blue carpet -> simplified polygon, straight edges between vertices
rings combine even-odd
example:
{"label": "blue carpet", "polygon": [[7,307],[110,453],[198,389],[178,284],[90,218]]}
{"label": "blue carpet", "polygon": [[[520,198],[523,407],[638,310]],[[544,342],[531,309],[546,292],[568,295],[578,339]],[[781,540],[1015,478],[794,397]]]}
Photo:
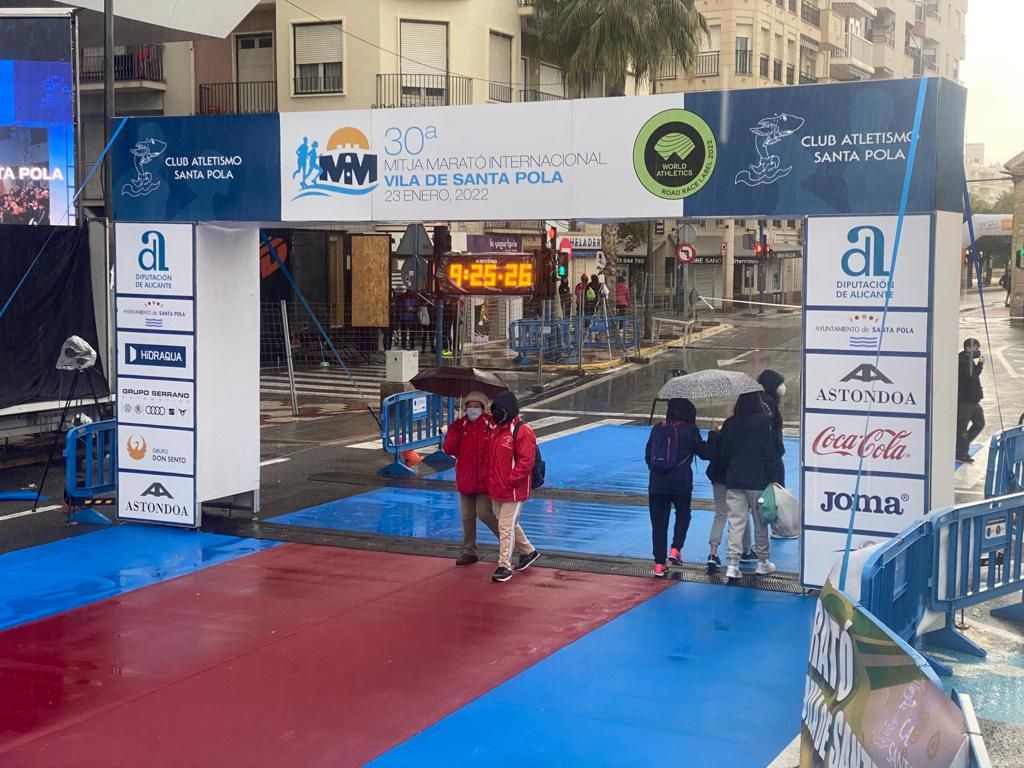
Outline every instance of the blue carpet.
{"label": "blue carpet", "polygon": [[[461,527],[457,492],[384,488],[273,518],[272,523],[448,541],[461,541]],[[522,525],[533,544],[539,548],[585,554],[653,558],[649,515],[647,507],[603,504],[567,500],[531,499],[523,507]],[[689,562],[704,562],[708,553],[708,537],[714,513],[704,510],[694,510],[683,557]],[[794,572],[799,570],[798,540],[771,540],[772,558],[780,570]],[[496,545],[496,539],[485,526],[478,524],[478,541]]]}
{"label": "blue carpet", "polygon": [[585,636],[370,762],[374,768],[519,765],[608,767],[672,765],[701,766],[765,766],[799,733],[802,696],[814,603],[811,598],[682,582]]}
{"label": "blue carpet", "polygon": [[15,626],[186,574],[271,547],[277,543],[178,529],[131,525],[124,525],[0,555],[0,630]]}
{"label": "blue carpet", "polygon": [[[554,439],[540,446],[547,466],[546,487],[569,490],[611,492],[646,495],[649,473],[644,458],[645,447],[650,431],[649,427],[617,425],[605,425],[582,432]],[[799,494],[799,437],[785,437],[786,452],[785,459],[788,484],[795,495]],[[713,500],[712,487],[705,474],[707,463],[695,457],[693,468],[694,480],[693,499]],[[454,468],[430,475],[429,479],[454,481]]]}

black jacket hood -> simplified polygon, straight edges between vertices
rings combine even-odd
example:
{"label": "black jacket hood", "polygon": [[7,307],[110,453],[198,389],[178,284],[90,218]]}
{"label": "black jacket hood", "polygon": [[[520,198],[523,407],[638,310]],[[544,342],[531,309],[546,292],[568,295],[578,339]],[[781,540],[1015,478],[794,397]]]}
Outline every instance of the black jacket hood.
{"label": "black jacket hood", "polygon": [[776,398],[776,391],[781,384],[785,382],[785,377],[780,373],[772,369],[765,369],[757,378],[757,382],[763,386],[765,394],[774,399]]}
{"label": "black jacket hood", "polygon": [[516,396],[511,391],[505,391],[496,395],[492,402],[492,408],[495,406],[505,410],[508,415],[510,420],[519,414],[520,410]]}

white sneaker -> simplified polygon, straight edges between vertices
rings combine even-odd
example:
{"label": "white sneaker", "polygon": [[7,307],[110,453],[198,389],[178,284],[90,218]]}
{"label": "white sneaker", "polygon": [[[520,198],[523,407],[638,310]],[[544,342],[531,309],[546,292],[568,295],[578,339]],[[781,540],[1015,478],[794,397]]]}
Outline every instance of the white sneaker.
{"label": "white sneaker", "polygon": [[733,564],[729,564],[726,571],[726,575],[727,579],[741,579],[741,572],[738,565]]}
{"label": "white sneaker", "polygon": [[768,575],[776,571],[776,565],[770,561],[762,561],[757,564],[755,572],[756,575]]}

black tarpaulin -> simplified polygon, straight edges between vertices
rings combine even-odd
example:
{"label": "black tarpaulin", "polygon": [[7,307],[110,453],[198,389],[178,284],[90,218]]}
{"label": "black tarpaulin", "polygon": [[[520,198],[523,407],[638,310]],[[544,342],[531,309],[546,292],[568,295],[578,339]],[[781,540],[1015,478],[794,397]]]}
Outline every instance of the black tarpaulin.
{"label": "black tarpaulin", "polygon": [[[21,286],[0,322],[0,408],[38,401],[60,400],[67,397],[73,374],[55,369],[63,341],[74,334],[80,336],[99,352],[91,288],[89,247],[86,229],[0,225],[0,307],[7,301],[37,254],[43,249],[38,261]],[[100,362],[79,385],[75,399],[107,395],[107,389]]]}

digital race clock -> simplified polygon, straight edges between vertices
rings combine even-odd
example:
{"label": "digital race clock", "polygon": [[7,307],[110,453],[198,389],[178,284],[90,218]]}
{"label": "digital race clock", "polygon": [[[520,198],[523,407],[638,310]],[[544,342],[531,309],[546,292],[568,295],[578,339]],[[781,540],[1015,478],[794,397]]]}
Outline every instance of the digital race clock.
{"label": "digital race clock", "polygon": [[526,254],[501,254],[448,254],[439,259],[437,274],[440,292],[444,294],[471,295],[529,295],[534,293],[537,273],[535,256]]}

